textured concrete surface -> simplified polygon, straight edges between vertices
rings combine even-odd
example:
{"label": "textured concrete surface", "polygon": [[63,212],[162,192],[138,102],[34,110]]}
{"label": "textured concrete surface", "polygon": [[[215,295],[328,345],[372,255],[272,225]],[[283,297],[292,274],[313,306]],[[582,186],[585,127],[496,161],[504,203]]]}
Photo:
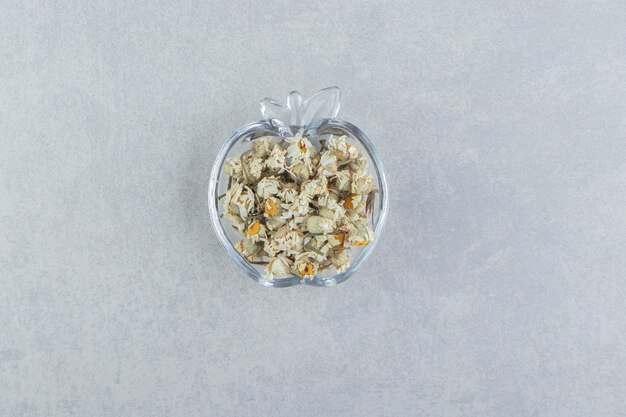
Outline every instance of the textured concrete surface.
{"label": "textured concrete surface", "polygon": [[[339,2],[58,2],[2,1],[0,9],[0,416],[626,416],[626,8],[619,0],[550,2],[343,1]],[[308,93],[329,85],[339,85],[345,94],[340,116],[361,126],[378,146],[388,174],[392,195],[388,230],[361,272],[337,288],[264,289],[241,273],[219,245],[207,220],[206,189],[210,167],[219,147],[235,128],[259,117],[258,100],[265,96],[281,98],[292,88]]]}

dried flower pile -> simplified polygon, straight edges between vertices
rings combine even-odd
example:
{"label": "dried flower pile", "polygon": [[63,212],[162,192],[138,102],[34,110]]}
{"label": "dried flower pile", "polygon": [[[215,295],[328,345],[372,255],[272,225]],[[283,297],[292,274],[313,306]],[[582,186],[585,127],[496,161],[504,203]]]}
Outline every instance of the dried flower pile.
{"label": "dried flower pile", "polygon": [[368,226],[375,194],[374,180],[367,172],[367,160],[356,147],[349,144],[344,136],[321,140],[319,151],[306,137],[296,136],[289,138],[262,137],[251,142],[251,149],[243,154],[226,160],[224,171],[230,177],[228,190],[224,196],[224,214],[243,238],[235,246],[251,263],[266,265],[265,279],[281,278],[294,275],[301,279],[314,277],[318,272],[331,267],[340,273],[350,265],[349,246],[365,246],[374,240],[373,230]]}

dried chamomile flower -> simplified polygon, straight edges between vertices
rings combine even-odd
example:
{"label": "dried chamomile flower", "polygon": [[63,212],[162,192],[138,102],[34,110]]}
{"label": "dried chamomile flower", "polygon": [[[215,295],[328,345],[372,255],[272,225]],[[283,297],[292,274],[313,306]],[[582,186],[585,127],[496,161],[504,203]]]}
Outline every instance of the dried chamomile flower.
{"label": "dried chamomile flower", "polygon": [[246,227],[246,235],[252,240],[256,242],[261,241],[267,238],[267,227],[258,220],[254,220]]}
{"label": "dried chamomile flower", "polygon": [[266,225],[268,229],[268,230],[273,231],[278,229],[282,227],[286,224],[286,220],[281,217],[274,217],[270,218],[266,218]]}
{"label": "dried chamomile flower", "polygon": [[283,185],[282,183],[282,188],[278,193],[278,197],[279,197],[286,203],[293,203],[299,195],[299,191],[296,189],[294,184],[288,184],[284,183]]}
{"label": "dried chamomile flower", "polygon": [[368,164],[367,160],[364,155],[360,154],[357,157],[350,161],[348,165],[349,169],[355,174],[364,174],[368,166]]}
{"label": "dried chamomile flower", "polygon": [[307,222],[307,230],[312,233],[329,233],[333,231],[335,225],[333,221],[327,218],[319,216],[309,216]]}
{"label": "dried chamomile flower", "polygon": [[284,226],[273,233],[264,243],[264,250],[271,256],[275,256],[278,252],[283,252],[289,255],[296,254],[302,252],[303,240],[303,235],[301,232],[292,230],[288,227]]}
{"label": "dried chamomile flower", "polygon": [[270,170],[276,171],[280,171],[285,169],[286,150],[280,146],[276,145],[271,151],[268,158],[266,159],[265,164],[266,168]]}
{"label": "dried chamomile flower", "polygon": [[321,154],[320,159],[318,172],[322,175],[326,177],[332,176],[336,173],[338,168],[337,163],[337,157],[329,151],[325,151],[325,152]]}
{"label": "dried chamomile flower", "polygon": [[359,194],[367,194],[374,189],[374,182],[372,176],[368,174],[355,174],[352,178],[351,188],[351,192]]}
{"label": "dried chamomile flower", "polygon": [[231,177],[238,179],[243,178],[243,172],[241,162],[241,157],[231,157],[225,162],[224,167],[224,172]]}
{"label": "dried chamomile flower", "polygon": [[259,179],[262,173],[264,163],[261,158],[255,158],[249,151],[239,157],[240,161],[243,178],[246,184],[253,182]]}
{"label": "dried chamomile flower", "polygon": [[278,179],[272,176],[263,178],[257,183],[256,187],[256,191],[258,196],[264,199],[268,199],[269,197],[274,196],[279,193],[280,187],[280,183]]}
{"label": "dried chamomile flower", "polygon": [[232,186],[230,190],[227,191],[226,195],[225,204],[227,211],[238,211],[241,218],[247,217],[248,213],[253,210],[255,202],[254,194],[251,189],[243,184],[238,182]]}
{"label": "dried chamomile flower", "polygon": [[240,241],[235,244],[235,248],[244,255],[247,259],[252,260],[255,256],[261,249],[261,245],[251,239],[247,238]]}
{"label": "dried chamomile flower", "polygon": [[335,200],[331,198],[326,197],[322,205],[322,199],[318,200],[319,204],[319,215],[327,218],[337,222],[346,215],[346,209]]}
{"label": "dried chamomile flower", "polygon": [[368,244],[373,241],[374,235],[372,229],[368,227],[363,227],[365,228],[358,229],[350,233],[348,240],[351,245],[356,246],[364,246]]}
{"label": "dried chamomile flower", "polygon": [[275,144],[270,137],[262,137],[255,140],[251,142],[251,150],[254,157],[259,158],[265,158],[269,155],[273,148]]}
{"label": "dried chamomile flower", "polygon": [[286,138],[285,141],[290,144],[287,148],[287,156],[295,161],[310,161],[311,157],[317,153],[316,149],[307,138],[296,136],[297,137]]}
{"label": "dried chamomile flower", "polygon": [[293,262],[283,254],[282,254],[272,259],[266,267],[265,274],[265,280],[271,280],[275,278],[283,278],[289,275],[293,264]]}
{"label": "dried chamomile flower", "polygon": [[296,261],[294,267],[298,274],[304,278],[316,276],[319,267],[319,263],[312,257],[310,253],[305,252],[301,254],[296,257]]}
{"label": "dried chamomile flower", "polygon": [[310,204],[311,198],[307,193],[301,193],[294,199],[293,203],[281,204],[284,209],[283,217],[288,219],[292,217],[301,217],[307,215],[311,210]]}
{"label": "dried chamomile flower", "polygon": [[251,179],[256,180],[260,178],[263,170],[264,168],[264,163],[262,159],[260,158],[253,158],[250,162],[248,167],[251,178]]}
{"label": "dried chamomile flower", "polygon": [[309,179],[313,174],[313,168],[311,164],[307,162],[303,161],[298,161],[289,167],[289,171],[297,180],[301,182]]}
{"label": "dried chamomile flower", "polygon": [[281,251],[281,247],[279,243],[275,238],[276,237],[272,236],[271,237],[264,241],[263,244],[263,250],[267,253],[269,257],[274,257],[278,255]]}
{"label": "dried chamomile flower", "polygon": [[316,196],[324,193],[327,189],[327,182],[324,176],[323,178],[308,180],[304,181],[301,186],[301,192],[306,194],[310,196]]}
{"label": "dried chamomile flower", "polygon": [[266,227],[270,230],[275,230],[281,227],[285,224],[287,220],[282,217],[283,209],[280,204],[281,204],[279,199],[275,197],[271,197],[264,202],[263,207]]}
{"label": "dried chamomile flower", "polygon": [[351,174],[349,170],[346,170],[337,172],[334,182],[335,187],[340,191],[349,191],[351,187]]}
{"label": "dried chamomile flower", "polygon": [[328,147],[335,156],[340,159],[351,159],[355,158],[358,154],[358,149],[355,147],[350,145],[346,140],[346,135],[339,137],[335,137],[331,136],[328,141]]}

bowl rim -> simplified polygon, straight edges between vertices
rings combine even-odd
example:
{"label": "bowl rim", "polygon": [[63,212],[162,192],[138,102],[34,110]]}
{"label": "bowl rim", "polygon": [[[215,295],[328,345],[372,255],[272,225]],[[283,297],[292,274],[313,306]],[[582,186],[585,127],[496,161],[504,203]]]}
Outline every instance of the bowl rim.
{"label": "bowl rim", "polygon": [[276,124],[271,120],[261,120],[248,123],[237,129],[221,147],[213,163],[208,188],[208,204],[212,226],[221,244],[230,256],[244,271],[252,279],[266,287],[283,288],[301,284],[324,287],[339,285],[353,275],[373,251],[380,239],[387,219],[389,194],[388,186],[383,166],[375,147],[368,137],[356,125],[341,119],[334,118],[332,119],[324,119],[319,125],[306,131],[313,135],[319,132],[326,134],[326,130],[336,130],[353,136],[362,144],[373,163],[373,167],[378,180],[379,196],[379,209],[378,220],[374,226],[375,239],[362,250],[346,271],[329,277],[307,279],[301,280],[296,277],[285,278],[270,280],[265,280],[262,274],[247,261],[231,243],[220,220],[219,203],[217,196],[219,184],[218,180],[229,151],[239,139],[250,140],[253,133],[257,137],[269,135],[280,136],[276,130]]}

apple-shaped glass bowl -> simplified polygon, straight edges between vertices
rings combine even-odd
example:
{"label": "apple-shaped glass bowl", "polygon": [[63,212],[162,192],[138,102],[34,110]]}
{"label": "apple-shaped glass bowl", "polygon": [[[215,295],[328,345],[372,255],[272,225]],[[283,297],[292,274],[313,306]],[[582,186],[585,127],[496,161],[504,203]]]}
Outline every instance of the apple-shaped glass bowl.
{"label": "apple-shaped glass bowl", "polygon": [[[261,110],[264,120],[244,125],[233,134],[220,149],[212,168],[208,191],[208,203],[211,221],[219,239],[228,254],[251,278],[265,286],[274,287],[285,287],[301,284],[317,286],[331,286],[343,282],[355,273],[373,250],[379,239],[385,223],[388,205],[388,192],[384,171],[374,146],[363,132],[353,124],[336,118],[340,105],[340,90],[336,87],[328,87],[305,99],[296,91],[290,93],[284,106],[273,100],[267,98],[261,101]],[[315,276],[302,279],[296,276],[281,278],[265,279],[264,267],[250,262],[236,249],[235,244],[242,238],[233,228],[230,220],[221,215],[222,205],[219,197],[227,192],[229,176],[224,173],[224,164],[228,158],[241,155],[249,149],[251,141],[263,137],[271,136],[279,138],[293,137],[301,134],[319,149],[321,140],[344,135],[351,146],[357,146],[368,161],[368,173],[372,175],[376,187],[369,226],[374,230],[374,240],[365,246],[350,248],[351,265],[340,274],[331,269],[323,270]]]}

